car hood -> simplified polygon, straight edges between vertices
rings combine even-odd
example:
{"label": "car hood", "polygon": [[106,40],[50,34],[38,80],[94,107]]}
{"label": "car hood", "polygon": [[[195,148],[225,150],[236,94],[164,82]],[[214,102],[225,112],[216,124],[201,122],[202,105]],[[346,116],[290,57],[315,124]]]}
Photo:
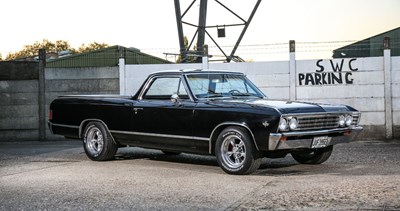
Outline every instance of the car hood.
{"label": "car hood", "polygon": [[297,101],[282,101],[278,100],[258,99],[226,99],[222,100],[217,100],[222,103],[231,104],[237,104],[235,105],[243,104],[254,107],[254,106],[259,107],[265,107],[272,108],[278,110],[281,114],[296,113],[307,113],[330,112],[347,112],[354,109],[350,107],[343,105],[338,105],[322,103],[303,102]]}

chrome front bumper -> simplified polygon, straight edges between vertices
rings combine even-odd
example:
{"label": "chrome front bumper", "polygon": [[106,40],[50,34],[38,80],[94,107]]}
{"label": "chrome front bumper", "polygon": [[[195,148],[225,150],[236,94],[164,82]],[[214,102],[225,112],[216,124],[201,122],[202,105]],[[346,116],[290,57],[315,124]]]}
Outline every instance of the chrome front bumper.
{"label": "chrome front bumper", "polygon": [[272,151],[277,150],[293,149],[306,148],[311,148],[313,140],[313,137],[324,136],[330,136],[331,138],[329,145],[333,145],[341,143],[347,143],[353,141],[363,129],[362,127],[358,126],[350,129],[348,128],[342,128],[325,130],[311,131],[286,132],[282,133],[271,133],[269,137],[268,150]]}

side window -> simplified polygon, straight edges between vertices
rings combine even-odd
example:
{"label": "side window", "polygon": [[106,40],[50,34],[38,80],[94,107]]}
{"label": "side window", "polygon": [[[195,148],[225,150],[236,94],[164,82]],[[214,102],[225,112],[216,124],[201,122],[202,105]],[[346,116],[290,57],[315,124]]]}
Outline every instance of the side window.
{"label": "side window", "polygon": [[179,94],[180,97],[185,96],[187,97],[187,94],[181,82],[179,77],[172,77],[168,78],[156,78],[151,84],[147,91],[143,97],[145,99],[169,100],[172,95],[175,94]]}

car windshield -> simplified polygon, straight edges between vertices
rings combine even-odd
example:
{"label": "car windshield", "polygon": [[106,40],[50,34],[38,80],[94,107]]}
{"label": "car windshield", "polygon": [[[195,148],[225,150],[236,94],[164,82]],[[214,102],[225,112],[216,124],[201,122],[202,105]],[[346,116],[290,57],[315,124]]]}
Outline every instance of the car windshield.
{"label": "car windshield", "polygon": [[248,98],[262,98],[266,96],[243,75],[239,74],[219,73],[205,73],[203,74],[193,74],[187,75],[187,79],[189,87],[196,98],[200,99],[205,98],[219,98],[224,97],[237,98],[241,97]]}

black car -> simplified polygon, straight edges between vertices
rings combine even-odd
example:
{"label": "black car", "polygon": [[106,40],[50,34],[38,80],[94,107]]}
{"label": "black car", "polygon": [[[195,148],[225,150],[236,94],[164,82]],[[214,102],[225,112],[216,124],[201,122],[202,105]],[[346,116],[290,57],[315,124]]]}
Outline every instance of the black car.
{"label": "black car", "polygon": [[191,153],[215,155],[221,168],[229,174],[249,174],[257,170],[263,157],[279,158],[291,153],[295,160],[304,164],[321,164],[329,158],[335,144],[349,142],[355,139],[362,129],[359,125],[360,112],[350,106],[302,102],[269,100],[243,73],[218,71],[187,70],[189,71],[167,71],[150,74],[135,96],[119,96],[91,95],[62,96],[51,102],[49,125],[52,132],[69,138],[82,139],[86,154],[91,160],[100,161],[113,159],[119,147],[131,146],[158,149],[167,154]]}

